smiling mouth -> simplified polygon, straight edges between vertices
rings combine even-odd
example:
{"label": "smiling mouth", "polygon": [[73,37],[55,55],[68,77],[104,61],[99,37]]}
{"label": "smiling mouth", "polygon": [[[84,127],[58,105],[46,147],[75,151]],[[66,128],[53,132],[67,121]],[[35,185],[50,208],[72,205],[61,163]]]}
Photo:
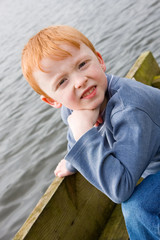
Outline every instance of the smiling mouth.
{"label": "smiling mouth", "polygon": [[84,92],[81,98],[89,98],[93,97],[96,93],[95,89],[96,91],[96,86],[94,86],[90,88]]}

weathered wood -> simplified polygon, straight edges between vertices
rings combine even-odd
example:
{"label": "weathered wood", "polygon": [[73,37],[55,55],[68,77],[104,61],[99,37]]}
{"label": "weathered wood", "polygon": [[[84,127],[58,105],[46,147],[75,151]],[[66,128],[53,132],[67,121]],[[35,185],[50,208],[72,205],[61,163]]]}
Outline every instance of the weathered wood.
{"label": "weathered wood", "polygon": [[[125,225],[123,217],[121,210],[121,206],[119,205],[117,205],[112,214],[108,222],[107,223],[105,228],[102,234],[98,240],[128,240],[128,236]],[[114,230],[113,228],[114,225]]]}
{"label": "weathered wood", "polygon": [[[97,240],[95,239],[104,240],[127,240],[128,237],[120,207],[121,206],[114,203],[106,196],[94,187],[88,182],[78,173],[63,179],[59,178],[55,178],[53,182],[39,202],[24,224],[15,236],[13,240]],[[137,60],[126,76],[129,78],[133,78],[146,84],[152,84],[157,86],[157,80],[156,76],[160,75],[160,69],[153,56],[150,52],[144,52]]]}
{"label": "weathered wood", "polygon": [[15,237],[14,240],[23,240],[21,239],[30,240],[44,240],[57,240],[62,239],[69,240],[73,239],[80,240],[89,240],[98,239],[99,236],[111,214],[115,206],[115,204],[110,200],[102,193],[85,180],[79,173],[75,174],[75,175],[68,177],[63,180],[56,178],[55,179],[27,220]]}
{"label": "weathered wood", "polygon": [[147,51],[149,52],[146,52],[142,53],[135,63],[126,76],[126,77],[131,78],[133,78],[133,76],[136,80],[148,85],[151,85],[152,83],[152,81],[155,76],[160,74],[160,69],[158,65],[151,52]]}
{"label": "weathered wood", "polygon": [[153,79],[152,84],[152,86],[160,89],[160,74],[159,76],[155,76]]}

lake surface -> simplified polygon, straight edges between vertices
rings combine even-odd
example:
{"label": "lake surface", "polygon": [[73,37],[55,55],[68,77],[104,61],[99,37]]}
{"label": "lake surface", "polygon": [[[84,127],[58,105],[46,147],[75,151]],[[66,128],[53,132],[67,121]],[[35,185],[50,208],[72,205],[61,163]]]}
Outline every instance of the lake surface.
{"label": "lake surface", "polygon": [[64,24],[73,26],[80,30],[92,41],[96,48],[102,55],[106,63],[107,72],[124,77],[136,59],[142,52],[150,50],[160,65],[160,0],[141,0],[137,1],[133,0],[78,0],[13,0],[0,0],[0,114],[1,112],[0,121],[0,239],[5,240],[11,240],[15,234],[24,222],[38,201],[54,178],[54,170],[59,160],[61,160],[66,152],[66,128],[61,121],[60,115],[60,111],[52,108],[41,102],[39,97],[29,86],[22,75],[20,63],[22,48],[29,38],[43,28],[55,24]]}

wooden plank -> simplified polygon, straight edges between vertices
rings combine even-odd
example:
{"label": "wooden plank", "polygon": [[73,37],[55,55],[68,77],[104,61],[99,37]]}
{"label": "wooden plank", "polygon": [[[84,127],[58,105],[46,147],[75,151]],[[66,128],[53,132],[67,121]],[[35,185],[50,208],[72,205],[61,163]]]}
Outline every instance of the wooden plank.
{"label": "wooden plank", "polygon": [[[124,219],[121,210],[121,206],[119,205],[117,205],[110,218],[103,232],[102,233],[101,238],[100,236],[99,240],[128,240],[129,237],[128,236],[124,221]],[[113,228],[114,225],[114,230]]]}
{"label": "wooden plank", "polygon": [[63,180],[55,177],[55,179],[36,207],[31,214],[25,223],[19,231],[14,238],[14,240],[23,240],[21,239],[30,240],[44,240],[55,240],[62,239],[69,240],[74,239],[79,240],[83,239],[89,240],[98,239],[98,238],[102,231],[115,206],[115,204],[102,193],[94,187],[87,181],[78,173]]}
{"label": "wooden plank", "polygon": [[155,76],[153,79],[152,84],[152,86],[160,89],[160,74],[159,76]]}
{"label": "wooden plank", "polygon": [[160,74],[160,68],[157,63],[151,52],[147,51],[149,52],[146,52],[142,53],[135,63],[126,76],[128,78],[135,78],[136,80],[148,85],[151,85],[152,83],[152,81],[155,76]]}

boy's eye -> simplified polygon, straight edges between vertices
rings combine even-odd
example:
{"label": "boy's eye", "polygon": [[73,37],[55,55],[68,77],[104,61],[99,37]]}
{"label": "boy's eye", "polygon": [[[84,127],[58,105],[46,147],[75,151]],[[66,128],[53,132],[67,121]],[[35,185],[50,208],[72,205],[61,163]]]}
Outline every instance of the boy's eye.
{"label": "boy's eye", "polygon": [[79,64],[79,69],[83,67],[86,63],[86,61],[83,61],[83,62]]}
{"label": "boy's eye", "polygon": [[61,85],[67,80],[65,78],[63,79],[59,82],[59,85]]}

